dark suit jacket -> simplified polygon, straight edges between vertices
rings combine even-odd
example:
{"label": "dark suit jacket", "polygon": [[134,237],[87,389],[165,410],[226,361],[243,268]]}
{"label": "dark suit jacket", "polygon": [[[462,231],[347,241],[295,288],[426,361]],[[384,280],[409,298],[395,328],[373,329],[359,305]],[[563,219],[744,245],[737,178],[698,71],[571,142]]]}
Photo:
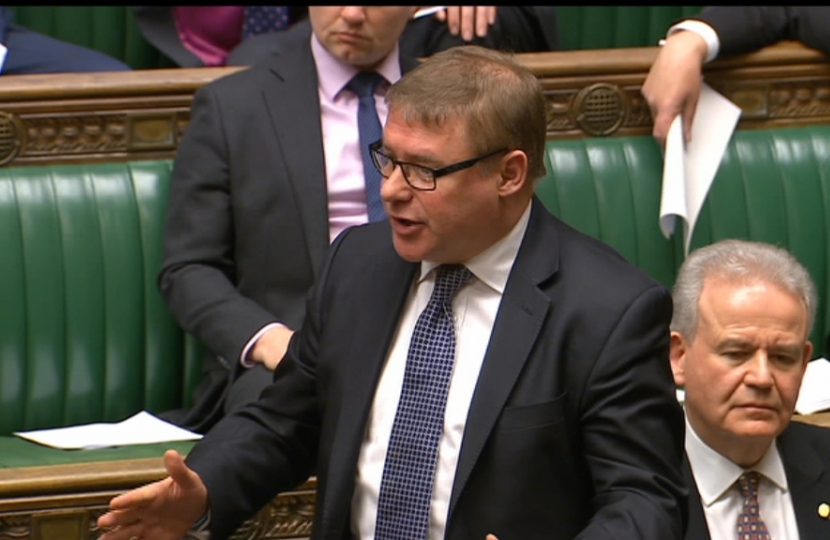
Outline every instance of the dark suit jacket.
{"label": "dark suit jacket", "polygon": [[[777,439],[778,448],[782,459],[790,489],[801,540],[822,540],[830,538],[830,520],[821,518],[816,511],[821,503],[830,503],[830,429],[805,424],[794,420],[789,426]],[[687,484],[693,488],[689,501],[689,522],[686,540],[710,540],[704,512],[688,462],[684,460],[684,474]]]}
{"label": "dark suit jacket", "polygon": [[[228,384],[240,374],[239,361],[244,346],[259,329],[271,322],[281,322],[293,329],[299,328],[305,312],[304,297],[314,281],[329,244],[328,202],[317,77],[310,45],[310,31],[306,28],[305,39],[271,56],[259,66],[222,78],[200,89],[194,97],[190,122],[174,162],[164,241],[164,259],[159,278],[160,290],[179,324],[206,345],[211,353],[205,360],[205,379],[197,392],[197,403],[187,418],[172,419],[201,432],[217,419]],[[402,71],[414,67],[415,61],[401,58]]]}
{"label": "dark suit jacket", "polygon": [[[487,532],[504,539],[681,539],[687,502],[680,469],[685,428],[668,363],[671,299],[666,289],[629,264],[607,246],[572,229],[547,212],[540,201],[534,200],[528,229],[508,280],[470,409],[450,501],[446,539],[483,540]],[[217,424],[191,452],[186,461],[200,476],[210,492],[212,538],[220,540],[273,496],[302,482],[316,469],[319,489],[312,537],[322,539],[348,538],[356,465],[375,388],[402,309],[420,265],[402,260],[393,249],[388,222],[351,228],[334,243],[310,300],[304,324],[259,400]]]}
{"label": "dark suit jacket", "polygon": [[808,46],[830,54],[830,7],[826,6],[714,6],[706,8],[695,18],[706,22],[715,29],[721,43],[720,55],[726,55],[750,52],[783,40],[798,40]]}

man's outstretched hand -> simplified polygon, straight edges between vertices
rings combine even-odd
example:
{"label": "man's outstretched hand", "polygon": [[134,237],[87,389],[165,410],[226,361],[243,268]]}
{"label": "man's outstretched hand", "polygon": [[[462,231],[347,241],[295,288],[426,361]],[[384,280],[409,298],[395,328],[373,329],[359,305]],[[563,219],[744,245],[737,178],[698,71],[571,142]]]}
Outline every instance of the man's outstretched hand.
{"label": "man's outstretched hand", "polygon": [[186,465],[182,456],[174,450],[168,450],[164,456],[164,463],[169,476],[162,480],[133,490],[110,500],[110,510],[98,519],[98,527],[107,531],[99,540],[130,540],[136,538],[158,540],[180,540],[198,519],[208,511],[208,499],[207,490],[198,475]]}

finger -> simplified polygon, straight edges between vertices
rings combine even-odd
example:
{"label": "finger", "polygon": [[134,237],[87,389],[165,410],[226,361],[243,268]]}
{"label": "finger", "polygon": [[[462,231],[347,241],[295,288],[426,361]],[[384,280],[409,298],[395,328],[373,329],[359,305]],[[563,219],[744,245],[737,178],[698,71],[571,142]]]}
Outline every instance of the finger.
{"label": "finger", "polygon": [[687,100],[682,115],[683,121],[684,139],[688,145],[692,140],[692,128],[698,100],[694,97]]}
{"label": "finger", "polygon": [[496,20],[497,11],[497,7],[495,6],[488,6],[488,12],[487,19],[490,25],[495,24]]}
{"label": "finger", "polygon": [[489,534],[486,536],[486,540],[498,540],[498,539],[495,535],[491,534]]}
{"label": "finger", "polygon": [[434,16],[440,21],[446,21],[447,17],[445,9],[440,9],[442,10],[437,11]]}
{"label": "finger", "polygon": [[482,38],[487,36],[490,24],[492,24],[490,14],[491,6],[476,6],[475,25],[475,31],[477,36]]}
{"label": "finger", "polygon": [[462,38],[466,41],[470,41],[474,38],[475,30],[476,6],[463,6],[460,8],[461,12],[461,32]]}
{"label": "finger", "polygon": [[98,526],[105,529],[115,527],[125,526],[133,524],[141,520],[141,511],[137,509],[132,509],[130,510],[116,510],[108,512],[101,516],[98,520]]}
{"label": "finger", "polygon": [[454,36],[459,34],[460,26],[461,22],[460,11],[461,8],[458,6],[448,6],[445,10],[447,24],[450,32]]}
{"label": "finger", "polygon": [[164,461],[165,467],[172,480],[184,490],[191,490],[196,489],[201,486],[201,481],[196,473],[189,468],[185,463],[183,456],[174,450],[168,450],[164,456]]}

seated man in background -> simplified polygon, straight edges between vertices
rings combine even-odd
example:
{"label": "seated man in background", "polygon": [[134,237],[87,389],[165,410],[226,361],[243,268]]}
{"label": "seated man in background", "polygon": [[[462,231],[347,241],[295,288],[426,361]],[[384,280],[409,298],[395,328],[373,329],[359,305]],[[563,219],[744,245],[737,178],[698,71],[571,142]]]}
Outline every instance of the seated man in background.
{"label": "seated man in background", "polygon": [[[307,21],[307,6],[136,6],[134,12],[139,28],[148,41],[177,64],[183,67],[234,65],[250,65],[268,56],[274,48],[283,46],[281,39],[274,39],[274,35]],[[555,8],[546,6],[447,6],[433,14],[433,10],[423,10],[430,15],[412,18],[400,39],[401,53],[414,58],[426,57],[450,47],[468,43],[517,52],[531,52],[553,50],[558,47],[558,33]]]}
{"label": "seated man in background", "polygon": [[58,40],[13,23],[12,13],[5,7],[0,6],[0,75],[79,72],[118,71],[130,70],[129,66],[103,53],[74,44]]}
{"label": "seated man in background", "polygon": [[164,241],[164,258],[159,278],[160,290],[177,322],[206,346],[202,381],[196,390],[194,407],[187,411],[171,411],[164,418],[201,433],[226,413],[256,399],[262,389],[270,383],[273,369],[282,358],[292,333],[304,319],[306,293],[315,280],[330,242],[347,227],[385,218],[380,197],[380,174],[373,168],[368,146],[379,138],[387,114],[383,98],[389,86],[417,62],[401,56],[396,42],[416,7],[316,6],[309,7],[310,26],[291,28],[292,44],[260,65],[220,79],[200,89],[194,97],[190,123],[179,146],[173,168]]}
{"label": "seated man in background", "polygon": [[186,463],[173,450],[164,456],[170,477],[115,498],[98,525],[110,529],[100,540],[130,539],[177,540],[202,516],[213,540],[222,540],[281,491],[295,487],[314,472],[319,480],[312,538],[378,540],[514,538],[656,540],[681,538],[685,529],[686,491],[682,480],[683,422],[668,363],[671,299],[668,291],[605,244],[576,231],[549,213],[533,190],[545,173],[546,104],[539,79],[505,54],[471,45],[439,52],[405,75],[386,93],[389,112],[381,140],[372,145],[374,164],[383,176],[382,197],[389,220],[350,228],[331,247],[308,302],[308,311],[270,385],[255,402],[222,419],[188,454]]}
{"label": "seated man in background", "polygon": [[654,123],[653,135],[663,146],[671,123],[678,114],[682,115],[685,140],[691,140],[691,128],[700,92],[703,64],[717,57],[750,52],[783,40],[799,40],[808,46],[830,54],[830,6],[715,6],[706,8],[695,18],[682,21],[670,29],[665,44],[660,51],[642,87],[642,92],[651,109]]}
{"label": "seated man in background", "polygon": [[806,269],[783,249],[763,243],[735,240],[725,240],[694,251],[681,267],[675,284],[670,356],[676,384],[685,388],[687,481],[700,496],[690,496],[688,540],[753,539],[816,540],[830,538],[830,506],[830,433],[828,429],[791,421],[802,379],[813,349],[808,339],[817,307],[816,289]]}

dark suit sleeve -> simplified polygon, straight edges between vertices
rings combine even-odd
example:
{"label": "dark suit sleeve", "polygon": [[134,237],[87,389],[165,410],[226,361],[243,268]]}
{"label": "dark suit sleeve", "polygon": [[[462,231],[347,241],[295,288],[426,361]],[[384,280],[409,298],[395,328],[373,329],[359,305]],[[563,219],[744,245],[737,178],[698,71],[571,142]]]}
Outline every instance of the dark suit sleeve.
{"label": "dark suit sleeve", "polygon": [[401,54],[415,58],[427,57],[454,46],[470,44],[517,53],[548,51],[558,49],[558,32],[555,8],[550,6],[498,6],[496,20],[484,38],[475,37],[471,42],[464,41],[460,36],[451,34],[446,23],[431,16],[422,17],[409,22],[400,40]]}
{"label": "dark suit sleeve", "polygon": [[696,18],[712,26],[720,38],[720,56],[750,52],[783,40],[798,40],[808,46],[830,54],[830,7],[826,6],[714,6],[705,8]]}
{"label": "dark suit sleeve", "polygon": [[211,539],[228,538],[244,520],[249,518],[280,492],[293,488],[309,478],[316,462],[319,445],[321,420],[317,361],[320,331],[325,311],[322,306],[331,266],[331,260],[338,252],[347,231],[334,242],[319,279],[308,297],[307,315],[301,329],[292,338],[286,355],[274,372],[274,381],[262,394],[258,400],[222,419],[187,455],[187,465],[198,473],[207,488],[211,507]]}
{"label": "dark suit sleeve", "polygon": [[267,324],[276,321],[274,315],[238,291],[235,285],[236,275],[234,209],[232,205],[230,171],[231,163],[226,136],[226,119],[211,86],[206,86],[194,96],[190,123],[179,147],[173,169],[168,210],[164,234],[164,259],[159,278],[160,289],[172,313],[182,327],[193,334],[213,352],[223,357],[229,365],[235,366],[245,345],[257,331]]}
{"label": "dark suit sleeve", "polygon": [[680,472],[684,449],[684,425],[682,411],[675,397],[668,357],[669,338],[667,324],[671,316],[671,299],[664,287],[654,286],[638,295],[622,314],[605,342],[585,384],[580,403],[583,447],[595,490],[593,505],[595,512],[587,528],[579,535],[579,539],[607,538],[634,539],[681,538],[687,518],[686,491]]}

